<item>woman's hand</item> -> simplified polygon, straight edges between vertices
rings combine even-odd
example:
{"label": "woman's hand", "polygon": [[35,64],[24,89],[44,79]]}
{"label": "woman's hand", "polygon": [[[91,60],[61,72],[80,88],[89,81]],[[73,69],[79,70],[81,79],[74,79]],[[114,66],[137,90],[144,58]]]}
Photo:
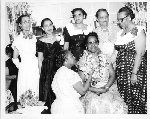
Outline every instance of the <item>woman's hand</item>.
{"label": "woman's hand", "polygon": [[16,79],[17,76],[16,75],[12,75],[12,79]]}
{"label": "woman's hand", "polygon": [[95,93],[100,96],[100,94],[108,92],[106,91],[108,90],[104,87],[98,88],[98,91]]}
{"label": "woman's hand", "polygon": [[131,82],[132,86],[134,84],[138,81],[137,79],[137,75],[136,74],[132,74],[131,76],[131,80],[130,78]]}
{"label": "woman's hand", "polygon": [[96,69],[91,69],[91,71],[89,73],[90,76],[92,76],[95,70]]}

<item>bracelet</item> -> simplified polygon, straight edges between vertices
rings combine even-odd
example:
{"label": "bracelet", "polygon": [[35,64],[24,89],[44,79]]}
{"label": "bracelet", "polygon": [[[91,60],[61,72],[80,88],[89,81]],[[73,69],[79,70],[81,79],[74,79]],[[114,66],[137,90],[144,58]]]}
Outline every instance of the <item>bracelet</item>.
{"label": "bracelet", "polygon": [[132,74],[137,75],[136,73],[132,73]]}

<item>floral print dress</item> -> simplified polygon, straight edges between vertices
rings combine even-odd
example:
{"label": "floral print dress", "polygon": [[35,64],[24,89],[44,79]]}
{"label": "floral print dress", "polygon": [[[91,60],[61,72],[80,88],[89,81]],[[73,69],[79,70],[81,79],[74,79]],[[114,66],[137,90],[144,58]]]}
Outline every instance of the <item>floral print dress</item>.
{"label": "floral print dress", "polygon": [[11,102],[14,102],[14,99],[10,90],[5,90],[5,104],[6,108]]}
{"label": "floral print dress", "polygon": [[[127,113],[127,107],[120,96],[118,91],[117,90],[117,85],[115,84],[113,84],[110,88],[108,92],[104,93],[99,96],[96,93],[89,91],[81,98],[81,101],[83,104],[86,114],[120,114]],[[97,55],[99,56],[94,57],[91,55],[86,51],[84,51],[83,55],[80,59],[78,63],[80,70],[84,72],[85,76],[89,77],[88,76],[88,75],[91,69],[95,69],[95,70],[92,77],[92,81],[96,82],[94,86],[92,82],[91,86],[94,87],[99,88],[103,86],[108,82],[109,78],[109,69],[110,61],[107,59],[109,59],[106,55],[102,54]]]}

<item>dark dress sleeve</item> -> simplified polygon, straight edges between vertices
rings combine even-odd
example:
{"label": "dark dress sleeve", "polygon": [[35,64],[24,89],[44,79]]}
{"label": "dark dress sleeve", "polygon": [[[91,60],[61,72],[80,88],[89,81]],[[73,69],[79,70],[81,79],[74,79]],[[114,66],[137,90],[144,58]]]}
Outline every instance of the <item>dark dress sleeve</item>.
{"label": "dark dress sleeve", "polygon": [[39,40],[38,40],[36,44],[36,48],[37,52],[43,52],[44,46],[43,42]]}
{"label": "dark dress sleeve", "polygon": [[64,40],[65,42],[69,42],[70,40],[70,35],[66,27],[65,26],[63,34],[64,36]]}

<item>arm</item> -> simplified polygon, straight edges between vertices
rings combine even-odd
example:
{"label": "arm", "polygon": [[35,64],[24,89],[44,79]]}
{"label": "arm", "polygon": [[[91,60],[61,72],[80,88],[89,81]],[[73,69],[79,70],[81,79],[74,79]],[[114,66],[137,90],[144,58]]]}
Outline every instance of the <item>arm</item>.
{"label": "arm", "polygon": [[134,64],[133,71],[132,72],[136,74],[137,74],[138,69],[141,63],[141,59],[145,52],[146,44],[146,35],[143,30],[142,30],[138,37],[135,39],[135,48],[136,52]]}
{"label": "arm", "polygon": [[98,94],[99,95],[102,93],[106,93],[109,89],[109,87],[111,87],[115,80],[115,72],[113,68],[112,63],[109,67],[109,80],[105,86],[103,87],[98,88],[92,87],[89,88],[89,90]]}
{"label": "arm", "polygon": [[109,80],[105,86],[103,86],[107,89],[109,89],[113,84],[115,80],[115,72],[113,67],[112,64],[110,64],[109,69]]}
{"label": "arm", "polygon": [[[88,90],[93,92],[97,93],[97,94],[106,92],[107,91],[103,88],[99,88],[89,87],[89,89]],[[79,71],[79,74],[83,82],[83,84],[84,86],[86,82],[85,81],[86,78],[85,77],[84,73],[81,71]],[[91,81],[90,84],[91,86]]]}
{"label": "arm", "polygon": [[114,50],[111,57],[111,62],[113,66],[114,70],[116,67],[116,59],[118,52],[118,51],[114,49]]}
{"label": "arm", "polygon": [[42,64],[43,58],[44,60],[43,53],[42,52],[38,52],[38,62],[39,72],[41,75],[41,70]]}
{"label": "arm", "polygon": [[15,64],[18,69],[19,67],[19,58],[18,60],[19,52],[18,50],[15,46],[14,48],[13,56],[12,60],[14,64]]}
{"label": "arm", "polygon": [[10,77],[9,72],[9,71],[8,67],[5,67],[6,75],[6,80],[11,80],[16,78],[16,75],[11,75]]}
{"label": "arm", "polygon": [[[74,84],[73,86],[74,88],[79,94],[83,95],[88,91],[89,85],[90,87],[92,77],[93,71],[89,74],[89,78],[85,81],[87,82],[82,83],[81,81]],[[85,78],[85,77],[84,76],[84,78]],[[82,80],[83,80],[83,79],[82,78]]]}
{"label": "arm", "polygon": [[131,78],[131,82],[132,84],[136,82],[137,80],[137,75],[139,67],[141,63],[141,59],[145,52],[146,44],[146,35],[143,30],[142,30],[140,34],[138,36],[134,41],[135,41],[135,48],[136,52],[135,57],[134,66],[132,72]]}
{"label": "arm", "polygon": [[65,42],[64,45],[64,50],[68,50],[69,48],[69,42]]}
{"label": "arm", "polygon": [[97,88],[93,87],[89,87],[89,91],[91,91],[95,93],[97,93],[98,96],[99,94],[107,92],[105,88],[103,87]]}

